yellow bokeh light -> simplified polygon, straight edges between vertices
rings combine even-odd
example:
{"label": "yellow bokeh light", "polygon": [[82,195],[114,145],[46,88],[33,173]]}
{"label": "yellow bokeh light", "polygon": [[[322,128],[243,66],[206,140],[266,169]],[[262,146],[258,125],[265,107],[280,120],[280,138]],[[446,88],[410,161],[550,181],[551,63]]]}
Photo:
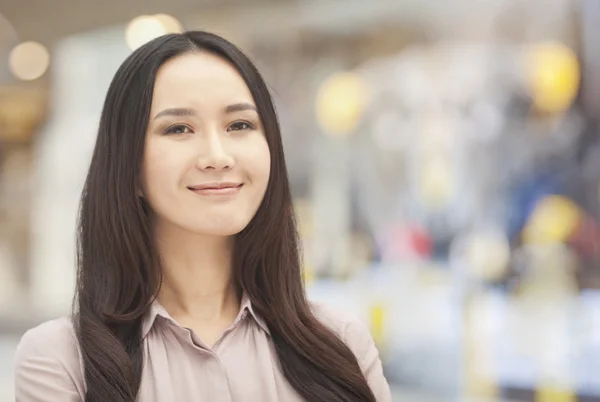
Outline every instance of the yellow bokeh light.
{"label": "yellow bokeh light", "polygon": [[384,305],[377,303],[370,305],[370,330],[374,340],[377,345],[383,345],[384,341],[385,333],[386,309]]}
{"label": "yellow bokeh light", "polygon": [[438,154],[436,151],[431,154],[423,156],[421,160],[418,185],[420,199],[423,205],[433,209],[444,205],[453,195],[455,188],[455,183],[451,165],[447,158],[442,154]]}
{"label": "yellow bokeh light", "polygon": [[303,266],[302,275],[303,280],[306,285],[308,285],[312,284],[315,280],[315,271],[312,265],[307,264]]}
{"label": "yellow bokeh light", "polygon": [[48,68],[50,63],[50,55],[47,49],[39,43],[35,42],[24,42],[13,48],[9,56],[9,69],[15,77],[21,80],[34,80],[42,76]]}
{"label": "yellow bokeh light", "polygon": [[562,243],[566,241],[576,229],[581,219],[581,212],[577,205],[570,200],[561,196],[553,195],[545,198],[537,204],[523,232],[523,239],[526,244],[539,244]]}
{"label": "yellow bokeh light", "polygon": [[579,399],[576,390],[570,387],[559,387],[555,384],[546,381],[537,387],[535,395],[535,402],[577,402]]}
{"label": "yellow bokeh light", "polygon": [[569,108],[576,96],[579,88],[580,78],[580,69],[577,57],[571,49],[564,44],[551,42],[533,46],[527,58],[527,68],[530,87],[535,107],[540,111],[550,113],[559,113]]}
{"label": "yellow bokeh light", "polygon": [[349,72],[341,72],[333,75],[324,81],[318,92],[316,100],[316,109],[317,119],[321,127],[326,133],[334,135],[342,135],[351,133],[357,126],[363,113],[366,101],[366,86],[361,78],[356,74]]}
{"label": "yellow bokeh light", "polygon": [[134,50],[148,42],[160,36],[171,33],[180,33],[183,29],[181,24],[178,20],[171,16],[166,14],[158,14],[156,15],[144,15],[134,18],[128,25],[126,29],[126,41],[130,49]]}

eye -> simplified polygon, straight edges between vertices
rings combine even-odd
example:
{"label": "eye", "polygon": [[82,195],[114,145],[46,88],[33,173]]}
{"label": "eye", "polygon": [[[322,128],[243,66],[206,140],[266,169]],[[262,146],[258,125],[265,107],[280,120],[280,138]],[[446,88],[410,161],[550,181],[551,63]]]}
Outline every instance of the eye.
{"label": "eye", "polygon": [[165,130],[164,134],[183,134],[190,133],[193,131],[188,126],[180,124],[176,124],[169,127]]}
{"label": "eye", "polygon": [[254,128],[250,123],[243,121],[239,121],[241,122],[236,122],[232,124],[228,127],[227,131],[233,131],[250,130]]}

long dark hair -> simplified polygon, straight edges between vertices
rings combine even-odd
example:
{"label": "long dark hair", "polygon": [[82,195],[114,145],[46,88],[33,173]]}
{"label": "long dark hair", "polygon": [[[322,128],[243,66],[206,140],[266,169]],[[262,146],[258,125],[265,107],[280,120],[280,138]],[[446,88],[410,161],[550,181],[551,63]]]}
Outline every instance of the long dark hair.
{"label": "long dark hair", "polygon": [[241,51],[223,38],[204,32],[189,32],[163,36],[148,43],[131,54],[118,70],[109,88],[101,117],[98,136],[81,200],[78,234],[78,276],[74,320],[85,368],[86,402],[135,402],[140,385],[143,363],[141,324],[144,315],[161,287],[161,269],[151,230],[149,207],[137,194],[156,71],[164,62],[178,55],[192,51],[209,51],[227,60],[238,70],[251,91],[264,127],[271,155],[271,174],[264,200],[249,225],[237,235],[234,258],[234,277],[238,286],[247,293],[257,313],[263,317],[269,328],[283,374],[300,395],[310,402],[376,401],[351,350],[333,333],[314,317],[307,302],[302,281],[298,242],[279,126],[270,94],[257,69]]}

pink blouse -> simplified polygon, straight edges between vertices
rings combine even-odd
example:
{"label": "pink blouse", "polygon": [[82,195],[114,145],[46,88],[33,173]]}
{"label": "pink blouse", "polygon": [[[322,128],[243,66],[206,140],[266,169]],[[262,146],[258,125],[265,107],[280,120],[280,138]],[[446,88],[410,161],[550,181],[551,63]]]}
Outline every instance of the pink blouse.
{"label": "pink blouse", "polygon": [[[144,367],[138,402],[180,402],[184,401],[209,402],[297,402],[304,401],[287,381],[278,366],[276,353],[266,324],[253,310],[249,298],[244,298],[238,315],[231,327],[225,331],[212,348],[207,347],[192,331],[179,325],[159,303],[155,302],[142,324]],[[15,392],[17,402],[84,402],[85,389],[82,358],[70,319],[65,317],[44,323],[26,332],[21,340],[16,353]],[[321,305],[313,305],[313,312],[318,319],[341,337],[355,355],[378,402],[392,402],[391,392],[382,370],[382,366],[376,347],[366,326],[352,316],[331,310]]]}

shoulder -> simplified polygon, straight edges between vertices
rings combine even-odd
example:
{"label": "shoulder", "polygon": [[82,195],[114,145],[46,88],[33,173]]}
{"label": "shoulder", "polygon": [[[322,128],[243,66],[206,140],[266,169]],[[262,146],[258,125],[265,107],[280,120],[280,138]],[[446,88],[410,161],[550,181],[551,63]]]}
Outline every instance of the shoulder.
{"label": "shoulder", "polygon": [[77,342],[73,324],[71,318],[66,317],[61,318],[45,322],[27,331],[22,337],[17,348],[17,357],[25,357],[33,353],[40,353],[50,355],[64,356],[77,354]]}
{"label": "shoulder", "polygon": [[340,337],[342,340],[355,354],[360,364],[375,347],[373,339],[369,329],[365,323],[356,315],[344,310],[338,308],[334,308],[322,303],[311,303],[312,312],[317,319]]}
{"label": "shoulder", "polygon": [[319,303],[312,303],[311,306],[313,314],[319,321],[339,336],[342,340],[354,354],[367,381],[377,400],[383,402],[391,402],[392,400],[390,388],[384,375],[383,369],[377,348],[368,327],[356,316],[340,309],[335,309]]}
{"label": "shoulder", "polygon": [[320,302],[311,302],[311,309],[315,317],[316,318],[345,341],[349,331],[350,332],[360,331],[363,330],[368,332],[368,328],[366,326],[358,317],[358,316],[340,308],[336,308]]}
{"label": "shoulder", "polygon": [[71,318],[64,317],[43,323],[27,331],[22,337],[17,347],[15,355],[15,388],[16,394],[26,400],[38,400],[34,394],[42,394],[46,392],[46,396],[66,397],[67,393],[78,394],[83,390],[83,377],[81,367],[81,359],[77,340]]}

